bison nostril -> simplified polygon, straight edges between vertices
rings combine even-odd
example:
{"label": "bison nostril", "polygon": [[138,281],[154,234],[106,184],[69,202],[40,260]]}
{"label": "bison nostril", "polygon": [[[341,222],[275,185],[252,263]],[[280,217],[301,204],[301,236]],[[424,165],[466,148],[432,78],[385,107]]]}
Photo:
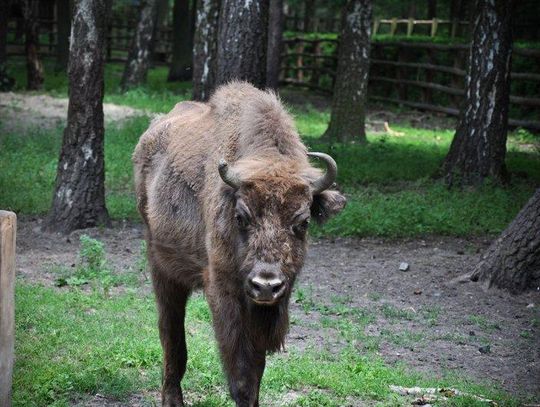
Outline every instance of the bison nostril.
{"label": "bison nostril", "polygon": [[278,284],[274,286],[273,285],[272,292],[273,294],[277,294],[281,289],[283,287],[283,283],[282,282]]}

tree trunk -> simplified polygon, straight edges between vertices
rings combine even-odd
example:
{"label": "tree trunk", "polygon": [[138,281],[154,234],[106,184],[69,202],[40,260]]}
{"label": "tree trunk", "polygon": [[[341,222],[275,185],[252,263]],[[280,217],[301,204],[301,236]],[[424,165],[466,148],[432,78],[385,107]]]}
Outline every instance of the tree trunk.
{"label": "tree trunk", "polygon": [[539,188],[514,220],[492,244],[484,255],[481,261],[475,268],[470,279],[474,281],[487,281],[488,285],[509,290],[515,293],[521,292],[529,288],[537,288],[540,281],[540,190]]}
{"label": "tree trunk", "polygon": [[9,15],[11,3],[11,1],[0,1],[0,91],[2,92],[11,90],[14,84],[14,79],[8,75],[6,66],[7,62],[7,36]]}
{"label": "tree trunk", "polygon": [[57,34],[56,64],[55,71],[65,71],[67,70],[69,55],[69,39],[71,27],[71,22],[72,0],[57,0],[56,3],[57,27],[58,27]]}
{"label": "tree trunk", "polygon": [[465,100],[462,109],[458,126],[448,154],[443,164],[443,171],[448,184],[479,184],[488,176],[499,182],[504,182],[507,178],[505,162],[510,83],[510,73],[512,46],[511,22],[513,6],[512,1],[504,0],[477,0],[473,38],[471,46],[469,67]]}
{"label": "tree trunk", "polygon": [[243,2],[232,0],[222,0],[219,20],[218,49],[217,85],[222,84],[234,79],[247,81],[260,88],[264,87],[266,83],[266,59],[268,16],[268,0],[252,0]]}
{"label": "tree trunk", "polygon": [[146,82],[147,74],[149,68],[151,56],[152,45],[157,17],[157,0],[143,0],[139,19],[131,47],[125,67],[121,83],[121,87],[122,91],[138,86]]}
{"label": "tree trunk", "polygon": [[218,29],[219,10],[220,0],[197,0],[197,17],[194,37],[193,60],[193,100],[206,101],[209,97],[214,89],[216,84],[217,64],[217,52]]}
{"label": "tree trunk", "polygon": [[56,183],[52,206],[45,226],[48,230],[68,233],[73,230],[108,223],[108,214],[105,206],[104,169],[104,138],[103,105],[104,82],[103,78],[104,64],[104,49],[106,38],[106,0],[77,0],[74,13],[68,72],[69,78],[69,101],[67,126],[64,132],[61,152],[57,170]]}
{"label": "tree trunk", "polygon": [[277,89],[279,84],[279,79],[282,44],[283,24],[284,20],[283,9],[283,0],[270,0],[269,12],[268,35],[267,57],[266,76],[266,85],[268,88]]}
{"label": "tree trunk", "polygon": [[24,5],[25,37],[25,46],[27,73],[27,90],[38,90],[42,87],[44,79],[43,66],[38,54],[39,44],[39,0],[25,0]]}
{"label": "tree trunk", "polygon": [[190,19],[189,0],[175,0],[173,8],[173,25],[172,29],[173,35],[173,40],[172,59],[167,81],[184,81],[192,79],[192,57],[193,45],[191,40],[190,25]]}
{"label": "tree trunk", "polygon": [[331,116],[329,125],[324,137],[335,142],[348,142],[353,141],[361,143],[367,142],[365,131],[365,108],[367,96],[369,65],[370,43],[372,11],[372,0],[348,0],[343,11],[342,26],[338,56],[338,64],[333,95]]}

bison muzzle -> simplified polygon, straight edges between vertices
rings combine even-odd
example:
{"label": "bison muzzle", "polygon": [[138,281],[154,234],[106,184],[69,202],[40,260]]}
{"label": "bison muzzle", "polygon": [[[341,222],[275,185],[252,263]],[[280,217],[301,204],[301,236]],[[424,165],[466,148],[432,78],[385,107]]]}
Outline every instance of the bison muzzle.
{"label": "bison muzzle", "polygon": [[[208,103],[185,102],[177,104],[170,113],[153,121],[138,143],[133,158],[138,209],[145,224],[149,263],[159,314],[159,329],[163,352],[162,402],[164,406],[183,406],[183,398],[180,383],[185,372],[187,359],[184,324],[186,303],[192,290],[203,288],[211,309],[214,328],[231,395],[238,406],[258,406],[259,390],[267,353],[281,350],[288,327],[288,303],[295,280],[303,265],[307,246],[307,231],[310,221],[323,222],[345,206],[345,198],[332,188],[337,174],[337,166],[332,158],[323,153],[309,153],[301,141],[290,116],[274,93],[259,90],[245,82],[233,82],[218,89]],[[326,165],[324,173],[309,164],[308,156],[316,157]]]}

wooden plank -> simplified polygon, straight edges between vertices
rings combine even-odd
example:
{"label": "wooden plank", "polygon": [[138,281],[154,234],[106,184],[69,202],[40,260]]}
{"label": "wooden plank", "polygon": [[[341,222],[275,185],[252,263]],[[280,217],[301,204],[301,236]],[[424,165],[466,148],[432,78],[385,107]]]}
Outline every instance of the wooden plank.
{"label": "wooden plank", "polygon": [[5,407],[11,407],[12,379],[14,356],[14,338],[15,330],[14,317],[15,257],[16,233],[16,216],[13,212],[3,211],[0,210],[0,406]]}
{"label": "wooden plank", "polygon": [[466,74],[465,70],[455,68],[446,66],[437,65],[429,63],[416,63],[400,62],[387,60],[375,59],[371,59],[370,61],[372,65],[388,65],[401,67],[418,68],[429,70],[438,71],[448,73],[459,76],[465,76]]}
{"label": "wooden plank", "polygon": [[[466,93],[464,90],[428,82],[420,81],[407,80],[398,78],[398,79],[391,78],[379,76],[371,76],[369,79],[374,81],[385,82],[396,84],[400,87],[407,85],[414,86],[422,88],[427,88],[443,92],[449,94],[458,96],[462,96]],[[405,97],[400,99],[406,99]]]}
{"label": "wooden plank", "polygon": [[428,49],[432,49],[448,51],[463,50],[467,50],[470,48],[470,44],[451,44],[451,45],[426,42],[418,42],[392,41],[373,41],[371,45],[374,47],[400,47],[405,48]]}
{"label": "wooden plank", "polygon": [[[370,95],[369,99],[377,101],[394,103],[415,108],[421,110],[434,111],[447,114],[453,116],[459,116],[459,109],[451,108],[419,102],[415,102],[393,98],[389,98]],[[533,121],[513,119],[509,119],[508,123],[510,127],[514,128],[517,127],[521,127],[532,130],[540,131],[540,121]]]}

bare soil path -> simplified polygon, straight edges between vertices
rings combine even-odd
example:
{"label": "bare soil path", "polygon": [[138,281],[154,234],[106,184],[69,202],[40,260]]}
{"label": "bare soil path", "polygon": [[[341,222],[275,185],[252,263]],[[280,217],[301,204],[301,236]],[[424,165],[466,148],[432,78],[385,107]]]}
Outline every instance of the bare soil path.
{"label": "bare soil path", "polygon": [[[58,98],[43,94],[21,93],[7,92],[5,93],[0,93],[0,123],[3,130],[7,132],[20,131],[37,128],[42,129],[49,129],[64,125],[67,119],[67,115],[69,98]],[[138,116],[147,114],[142,110],[129,107],[106,103],[104,105],[104,114],[106,123],[111,123],[120,122]]]}
{"label": "bare soil path", "polygon": [[[378,340],[380,355],[390,364],[401,362],[415,369],[437,375],[449,372],[481,382],[496,383],[513,394],[534,394],[540,397],[540,290],[517,296],[498,291],[485,291],[475,283],[455,285],[449,282],[478,260],[481,252],[489,245],[489,239],[470,240],[442,237],[425,239],[388,241],[375,239],[358,239],[314,240],[311,244],[307,261],[292,302],[292,324],[288,340],[289,348],[302,349],[310,344],[335,352],[344,346],[343,339],[334,328],[313,330],[311,322],[321,319],[320,306],[338,302],[346,307],[363,309],[373,320],[366,328],[366,337]],[[56,276],[55,267],[76,265],[81,231],[66,237],[42,233],[40,229],[41,218],[27,219],[19,222],[17,269],[19,280],[53,286]],[[141,224],[120,222],[110,229],[91,229],[83,232],[105,242],[108,263],[119,273],[135,268],[136,261],[140,261]],[[409,263],[409,271],[399,271],[401,262]],[[306,301],[315,306],[306,308]]]}

